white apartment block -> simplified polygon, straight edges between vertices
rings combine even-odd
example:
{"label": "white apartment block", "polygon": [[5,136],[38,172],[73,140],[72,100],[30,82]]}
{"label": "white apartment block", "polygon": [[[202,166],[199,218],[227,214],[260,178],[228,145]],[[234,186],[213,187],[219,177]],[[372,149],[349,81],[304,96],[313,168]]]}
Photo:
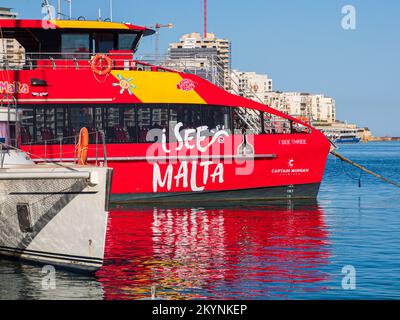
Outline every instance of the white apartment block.
{"label": "white apartment block", "polygon": [[265,100],[265,104],[266,104],[271,107],[287,114],[290,114],[290,107],[287,100],[285,95],[282,94],[282,92],[268,92],[266,95]]}
{"label": "white apartment block", "polygon": [[0,68],[14,68],[18,69],[22,68],[25,62],[25,50],[22,46],[16,39],[10,38],[2,38],[0,41]]}
{"label": "white apartment block", "polygon": [[254,72],[244,72],[237,70],[231,70],[231,92],[244,97],[260,102],[265,103],[266,93],[272,92],[272,80],[265,74],[258,74]]}
{"label": "white apartment block", "polygon": [[316,124],[324,124],[329,125],[335,123],[336,119],[336,110],[335,101],[333,98],[327,97],[321,94],[314,94],[295,92],[271,92],[266,94],[266,104],[280,111],[295,117],[305,119]]}
{"label": "white apartment block", "polygon": [[335,123],[336,119],[336,111],[335,100],[332,98],[319,94],[320,95],[310,95],[310,112],[313,121],[322,124],[330,124]]}
{"label": "white apartment block", "polygon": [[[25,60],[25,50],[16,39],[8,38],[0,38],[0,68],[22,68]],[[0,19],[16,19],[18,13],[10,11],[13,9],[9,8],[0,7]]]}

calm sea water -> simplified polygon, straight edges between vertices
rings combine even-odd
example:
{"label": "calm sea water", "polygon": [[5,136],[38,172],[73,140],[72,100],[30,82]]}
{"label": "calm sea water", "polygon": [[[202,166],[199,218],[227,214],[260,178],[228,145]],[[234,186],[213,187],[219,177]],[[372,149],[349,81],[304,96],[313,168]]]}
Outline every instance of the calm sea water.
{"label": "calm sea water", "polygon": [[[7,299],[134,299],[149,298],[151,287],[155,286],[158,297],[170,299],[400,299],[400,190],[365,174],[354,168],[330,157],[318,201],[314,203],[296,203],[208,208],[194,207],[186,208],[118,208],[111,211],[105,266],[93,277],[57,271],[56,290],[46,290],[42,288],[43,275],[40,267],[0,260],[0,298]],[[341,145],[340,153],[395,181],[400,182],[400,142]],[[342,289],[343,266],[352,266],[356,273],[356,288],[352,290]]]}

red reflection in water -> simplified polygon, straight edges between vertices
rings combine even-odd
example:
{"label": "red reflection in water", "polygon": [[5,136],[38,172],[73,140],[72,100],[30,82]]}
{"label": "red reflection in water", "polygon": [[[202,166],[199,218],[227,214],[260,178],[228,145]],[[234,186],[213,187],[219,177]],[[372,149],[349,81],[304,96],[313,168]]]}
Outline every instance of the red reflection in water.
{"label": "red reflection in water", "polygon": [[329,256],[327,233],[321,209],[316,205],[311,205],[292,208],[273,206],[258,206],[243,208],[199,209],[167,209],[153,208],[131,209],[123,211],[111,211],[107,239],[105,266],[96,274],[103,285],[106,299],[133,299],[149,297],[151,285],[157,284],[157,295],[172,299],[193,298],[258,298],[269,297],[272,292],[289,292],[295,288],[303,290],[321,290],[321,281],[326,280],[327,275],[320,270],[326,263]]}

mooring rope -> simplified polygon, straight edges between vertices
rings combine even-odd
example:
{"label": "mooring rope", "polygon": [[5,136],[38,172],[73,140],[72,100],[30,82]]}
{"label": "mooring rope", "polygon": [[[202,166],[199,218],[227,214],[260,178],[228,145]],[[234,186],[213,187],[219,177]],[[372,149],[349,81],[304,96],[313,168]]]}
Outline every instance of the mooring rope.
{"label": "mooring rope", "polygon": [[[358,164],[351,160],[338,153],[334,150],[330,151],[330,153],[334,156],[338,158],[342,161],[347,163],[371,175],[376,177],[377,178],[395,186],[399,188],[400,188],[400,184],[392,181],[386,178],[381,175],[374,172],[366,168],[359,164]],[[361,179],[361,175],[360,173],[360,177]]]}

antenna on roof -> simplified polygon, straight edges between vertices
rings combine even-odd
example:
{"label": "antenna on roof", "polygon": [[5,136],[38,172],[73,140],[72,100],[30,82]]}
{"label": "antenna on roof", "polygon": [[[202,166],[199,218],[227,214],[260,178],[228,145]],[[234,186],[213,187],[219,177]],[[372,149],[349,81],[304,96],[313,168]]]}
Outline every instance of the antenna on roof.
{"label": "antenna on roof", "polygon": [[58,0],[57,16],[57,20],[61,20],[61,0]]}
{"label": "antenna on roof", "polygon": [[204,38],[207,38],[207,0],[203,0],[204,2]]}
{"label": "antenna on roof", "polygon": [[113,4],[112,0],[109,0],[110,15],[110,20],[112,23],[113,19]]}
{"label": "antenna on roof", "polygon": [[69,18],[71,21],[72,17],[72,0],[64,0],[69,3]]}
{"label": "antenna on roof", "polygon": [[42,7],[42,11],[44,7],[47,11],[47,14],[50,20],[53,20],[54,19],[53,12],[51,9],[52,8],[49,3],[48,0],[43,0]]}

